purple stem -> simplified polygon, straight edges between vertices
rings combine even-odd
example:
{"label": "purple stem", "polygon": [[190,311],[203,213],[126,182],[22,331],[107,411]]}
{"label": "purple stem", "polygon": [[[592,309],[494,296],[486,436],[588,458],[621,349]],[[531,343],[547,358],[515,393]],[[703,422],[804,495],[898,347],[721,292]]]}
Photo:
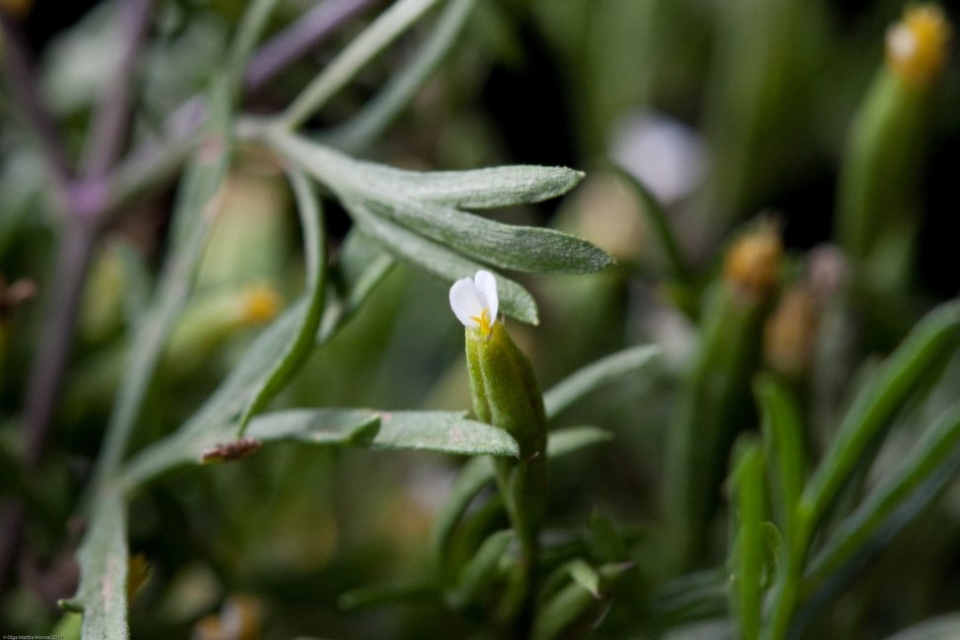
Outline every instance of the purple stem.
{"label": "purple stem", "polygon": [[380,0],[327,0],[316,6],[295,23],[268,41],[251,59],[245,73],[245,86],[249,91],[254,92],[261,88],[281,70],[316,46],[353,16],[376,4]]}
{"label": "purple stem", "polygon": [[83,175],[85,179],[97,179],[106,175],[116,162],[123,148],[130,119],[132,78],[139,58],[138,54],[146,34],[151,13],[152,0],[124,0],[119,8],[119,64],[112,74],[112,82],[104,98],[99,105],[84,154]]}
{"label": "purple stem", "polygon": [[65,192],[70,175],[68,158],[53,119],[46,108],[40,96],[35,79],[36,75],[33,57],[24,38],[5,8],[0,4],[0,27],[4,48],[1,58],[6,69],[15,97],[28,124],[39,139],[47,163],[61,194]]}
{"label": "purple stem", "polygon": [[25,410],[27,433],[25,460],[28,469],[36,469],[39,465],[72,347],[76,320],[87,272],[99,230],[88,218],[74,217],[69,221],[67,229],[62,233],[52,285],[47,297],[47,305],[39,341],[39,351],[35,359],[28,385]]}

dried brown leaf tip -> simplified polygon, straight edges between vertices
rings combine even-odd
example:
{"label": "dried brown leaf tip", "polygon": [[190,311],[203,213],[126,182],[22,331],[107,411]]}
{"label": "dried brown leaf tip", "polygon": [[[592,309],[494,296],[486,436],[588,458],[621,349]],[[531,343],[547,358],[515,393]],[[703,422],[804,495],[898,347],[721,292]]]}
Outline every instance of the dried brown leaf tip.
{"label": "dried brown leaf tip", "polygon": [[201,462],[205,464],[236,461],[244,459],[259,450],[262,445],[260,441],[250,437],[244,437],[228,443],[218,444],[213,447],[204,450],[201,454]]}

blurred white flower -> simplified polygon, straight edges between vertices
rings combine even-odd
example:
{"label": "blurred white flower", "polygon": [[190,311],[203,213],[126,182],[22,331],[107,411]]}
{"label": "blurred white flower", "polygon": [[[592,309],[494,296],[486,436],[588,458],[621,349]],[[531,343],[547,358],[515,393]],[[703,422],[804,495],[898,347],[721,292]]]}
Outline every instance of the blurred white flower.
{"label": "blurred white flower", "polygon": [[468,328],[481,330],[484,334],[489,335],[497,318],[499,304],[496,281],[494,275],[488,271],[481,270],[476,273],[474,278],[464,278],[455,282],[450,289],[449,297],[452,310],[463,325]]}
{"label": "blurred white flower", "polygon": [[609,144],[609,154],[617,163],[647,186],[657,199],[666,207],[687,196],[701,184],[706,172],[707,156],[704,141],[696,132],[677,120],[656,112],[632,112],[626,116],[614,127]]}

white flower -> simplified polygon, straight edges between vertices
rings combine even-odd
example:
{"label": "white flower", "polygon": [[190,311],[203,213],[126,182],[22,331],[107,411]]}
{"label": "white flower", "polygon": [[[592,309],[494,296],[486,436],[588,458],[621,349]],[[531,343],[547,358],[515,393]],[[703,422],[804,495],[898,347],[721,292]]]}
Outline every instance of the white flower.
{"label": "white flower", "polygon": [[493,324],[497,318],[499,304],[496,281],[494,275],[488,271],[482,270],[477,272],[474,278],[466,278],[456,281],[450,289],[449,297],[452,310],[463,325],[468,328],[479,329],[487,336],[491,333]]}

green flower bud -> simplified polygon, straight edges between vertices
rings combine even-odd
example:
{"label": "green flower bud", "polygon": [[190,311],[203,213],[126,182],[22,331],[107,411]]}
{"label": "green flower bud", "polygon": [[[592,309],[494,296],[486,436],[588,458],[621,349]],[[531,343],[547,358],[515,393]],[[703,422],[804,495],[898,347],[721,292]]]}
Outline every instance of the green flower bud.
{"label": "green flower bud", "polygon": [[536,554],[536,535],[545,507],[547,483],[546,456],[547,423],[541,392],[530,362],[512,340],[498,317],[498,299],[495,280],[491,272],[479,271],[474,279],[466,278],[455,283],[450,292],[451,308],[465,326],[466,352],[475,415],[481,420],[508,431],[519,442],[520,460],[498,458],[496,462],[498,482],[506,504],[509,517],[523,544],[527,563],[533,562]]}

